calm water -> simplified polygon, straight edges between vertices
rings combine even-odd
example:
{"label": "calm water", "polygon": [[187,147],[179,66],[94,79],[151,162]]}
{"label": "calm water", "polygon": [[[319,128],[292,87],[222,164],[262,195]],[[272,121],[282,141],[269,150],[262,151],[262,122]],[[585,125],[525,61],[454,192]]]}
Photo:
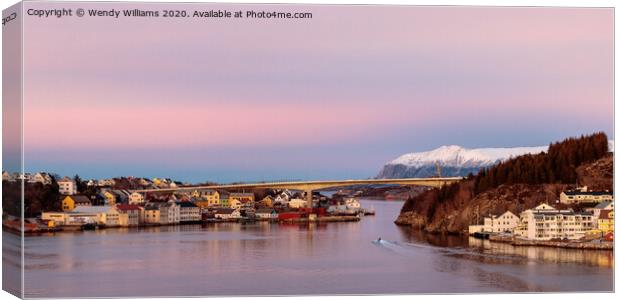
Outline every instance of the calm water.
{"label": "calm water", "polygon": [[[374,207],[378,215],[366,217],[360,222],[317,225],[285,225],[265,223],[248,224],[224,223],[204,226],[194,225],[140,229],[113,229],[26,238],[25,254],[26,264],[25,282],[26,297],[159,296],[332,294],[429,293],[533,291],[608,291],[613,289],[613,253],[609,251],[589,251],[527,247],[515,247],[456,237],[424,236],[418,232],[395,226],[393,221],[403,203],[363,200],[363,207]],[[379,236],[387,241],[379,244],[371,242]],[[9,242],[6,232],[4,242]]]}

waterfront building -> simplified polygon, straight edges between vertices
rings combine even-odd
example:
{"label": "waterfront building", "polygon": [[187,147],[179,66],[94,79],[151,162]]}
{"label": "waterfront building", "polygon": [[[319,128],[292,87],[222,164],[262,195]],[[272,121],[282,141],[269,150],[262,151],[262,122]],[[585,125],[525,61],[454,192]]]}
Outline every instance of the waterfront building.
{"label": "waterfront building", "polygon": [[237,219],[241,217],[240,210],[236,209],[228,208],[217,208],[212,211],[212,212],[215,219],[227,220],[232,219]]}
{"label": "waterfront building", "polygon": [[180,208],[175,202],[171,201],[161,204],[160,207],[160,222],[163,224],[179,224],[180,222]]}
{"label": "waterfront building", "polygon": [[297,198],[293,198],[288,202],[288,206],[291,208],[303,208],[307,207],[307,201],[303,199]]}
{"label": "waterfront building", "polygon": [[152,202],[148,203],[145,207],[145,222],[153,224],[176,224],[180,223],[180,208],[175,202],[169,201],[171,202]]}
{"label": "waterfront building", "polygon": [[73,180],[68,177],[65,177],[61,179],[57,181],[57,182],[59,186],[59,193],[63,195],[73,195],[77,193],[77,186],[74,180]]}
{"label": "waterfront building", "polygon": [[602,210],[613,210],[614,208],[614,202],[612,201],[604,201],[591,208],[586,208],[586,211],[591,212],[596,220],[597,219],[598,219]]}
{"label": "waterfront building", "polygon": [[92,204],[91,202],[86,196],[82,195],[70,195],[65,197],[64,197],[61,202],[61,206],[63,211],[73,211],[76,207],[85,206],[91,206]]}
{"label": "waterfront building", "polygon": [[349,210],[354,211],[358,211],[361,209],[361,205],[357,199],[355,198],[347,198],[345,201],[345,205],[348,211]]}
{"label": "waterfront building", "polygon": [[116,206],[121,213],[119,222],[120,226],[126,227],[127,226],[137,226],[144,222],[144,210],[141,206],[130,204],[120,204]]}
{"label": "waterfront building", "polygon": [[100,225],[107,225],[108,221],[108,213],[110,216],[111,221],[110,225],[114,226],[117,222],[118,216],[118,212],[111,209],[114,207],[108,206],[80,206],[69,212],[65,212],[66,216],[65,225],[79,225],[83,224],[94,223]]}
{"label": "waterfront building", "polygon": [[148,203],[145,205],[144,212],[144,222],[148,224],[160,224],[160,212],[159,205],[156,204],[158,203]]}
{"label": "waterfront building", "polygon": [[560,203],[567,204],[590,203],[598,203],[606,201],[610,202],[613,201],[613,193],[608,191],[589,191],[587,186],[581,188],[569,191],[562,192],[560,195]]}
{"label": "waterfront building", "polygon": [[71,223],[83,224],[88,223],[96,223],[100,225],[108,225],[108,213],[111,220],[110,225],[114,226],[118,221],[118,212],[111,206],[80,206],[75,208],[72,212],[68,212],[67,220]]}
{"label": "waterfront building", "polygon": [[145,198],[143,194],[142,193],[134,192],[129,196],[129,204],[137,205],[141,205],[144,204],[145,200]]}
{"label": "waterfront building", "polygon": [[594,219],[591,213],[585,212],[581,213],[577,213],[570,209],[564,210],[556,209],[549,205],[545,204],[541,204],[533,209],[529,209],[521,213],[519,223],[515,230],[516,235],[526,239],[539,240],[562,239],[578,239],[582,237],[589,231],[595,228]]}
{"label": "waterfront building", "polygon": [[121,226],[121,215],[126,215],[123,219],[127,218],[126,214],[115,206],[110,206],[106,212],[105,213],[104,219],[104,223],[106,226],[113,227],[117,227]]}
{"label": "waterfront building", "polygon": [[495,233],[512,233],[519,223],[519,217],[509,211],[507,211],[500,216],[492,215],[484,218],[484,223],[482,231],[486,232]]}
{"label": "waterfront building", "polygon": [[256,210],[255,214],[256,218],[266,220],[271,220],[276,219],[278,218],[278,214],[274,209],[270,208],[261,208],[257,210]]}
{"label": "waterfront building", "polygon": [[613,232],[614,232],[614,210],[600,210],[600,215],[598,219],[598,230],[604,233]]}
{"label": "waterfront building", "polygon": [[67,220],[67,213],[65,212],[42,212],[41,216],[41,220],[49,223],[51,220],[52,224],[58,225],[62,225],[66,224]]}
{"label": "waterfront building", "polygon": [[201,220],[201,216],[200,207],[191,202],[185,201],[177,202],[175,203],[179,208],[179,223],[189,223],[196,222]]}

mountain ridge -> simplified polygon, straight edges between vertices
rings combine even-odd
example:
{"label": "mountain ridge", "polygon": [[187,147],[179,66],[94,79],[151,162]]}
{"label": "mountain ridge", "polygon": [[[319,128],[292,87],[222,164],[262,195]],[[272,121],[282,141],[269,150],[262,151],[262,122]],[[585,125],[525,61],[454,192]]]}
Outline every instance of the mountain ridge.
{"label": "mountain ridge", "polygon": [[[518,147],[476,148],[467,148],[456,145],[445,145],[432,150],[403,154],[397,158],[386,163],[375,178],[417,178],[432,177],[437,175],[437,162],[441,168],[441,175],[449,177],[456,176],[466,176],[470,173],[477,174],[480,169],[492,166],[502,161],[518,156],[526,154],[535,154],[547,151],[549,146]],[[614,141],[610,139],[609,144],[610,153],[613,151]]]}

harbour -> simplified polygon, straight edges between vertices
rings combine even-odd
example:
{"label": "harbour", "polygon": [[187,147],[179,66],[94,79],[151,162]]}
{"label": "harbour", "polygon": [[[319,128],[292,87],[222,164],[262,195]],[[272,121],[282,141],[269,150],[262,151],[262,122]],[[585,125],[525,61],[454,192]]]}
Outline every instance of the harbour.
{"label": "harbour", "polygon": [[[393,220],[400,210],[401,202],[360,199],[362,207],[375,207],[376,216],[363,218],[358,222],[312,223],[290,223],[268,222],[241,223],[236,222],[132,228],[111,228],[91,231],[51,233],[25,237],[26,272],[25,277],[26,297],[88,297],[92,296],[115,297],[143,296],[260,295],[291,295],[316,293],[319,285],[321,294],[477,292],[538,291],[600,291],[613,289],[613,252],[543,247],[520,247],[462,236],[427,235],[419,231],[393,225]],[[9,262],[17,260],[19,251],[5,253],[5,268],[15,267]],[[16,247],[13,234],[3,234],[5,246]],[[373,243],[378,237],[386,242],[379,245]],[[269,276],[255,276],[256,272],[263,272]],[[239,289],[238,282],[243,282],[245,289]],[[581,276],[587,276],[589,280],[580,280]]]}

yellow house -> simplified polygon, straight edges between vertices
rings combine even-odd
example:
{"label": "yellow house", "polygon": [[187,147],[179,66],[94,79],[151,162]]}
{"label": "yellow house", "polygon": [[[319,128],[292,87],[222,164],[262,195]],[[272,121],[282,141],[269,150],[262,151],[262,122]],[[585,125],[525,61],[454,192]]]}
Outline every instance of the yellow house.
{"label": "yellow house", "polygon": [[116,204],[116,201],[117,199],[115,194],[109,191],[107,191],[103,193],[103,196],[105,200],[105,205],[112,206]]}
{"label": "yellow house", "polygon": [[612,210],[601,210],[600,215],[598,221],[598,227],[599,231],[604,232],[602,233],[613,232],[614,230],[614,211]]}
{"label": "yellow house", "polygon": [[242,202],[238,199],[233,198],[231,197],[228,202],[228,207],[233,208],[231,209],[236,209],[241,208],[242,204]]}
{"label": "yellow house", "polygon": [[238,200],[245,203],[246,202],[254,202],[254,194],[252,193],[230,193],[230,197],[229,195],[230,200]]}
{"label": "yellow house", "polygon": [[193,202],[194,204],[202,209],[202,208],[206,208],[209,207],[209,204],[207,200],[197,200]]}
{"label": "yellow house", "polygon": [[152,181],[153,185],[156,186],[160,186],[162,184],[162,180],[158,178],[153,178]]}
{"label": "yellow house", "polygon": [[77,206],[90,206],[92,205],[90,201],[86,196],[80,195],[70,195],[65,197],[62,201],[61,205],[63,211],[70,211],[74,210]]}
{"label": "yellow house", "polygon": [[273,207],[273,198],[269,195],[265,197],[259,202],[261,206],[268,207],[270,208]]}
{"label": "yellow house", "polygon": [[220,199],[220,195],[218,191],[214,190],[206,190],[202,192],[202,198],[206,200],[207,201],[209,206],[218,206],[221,204]]}

